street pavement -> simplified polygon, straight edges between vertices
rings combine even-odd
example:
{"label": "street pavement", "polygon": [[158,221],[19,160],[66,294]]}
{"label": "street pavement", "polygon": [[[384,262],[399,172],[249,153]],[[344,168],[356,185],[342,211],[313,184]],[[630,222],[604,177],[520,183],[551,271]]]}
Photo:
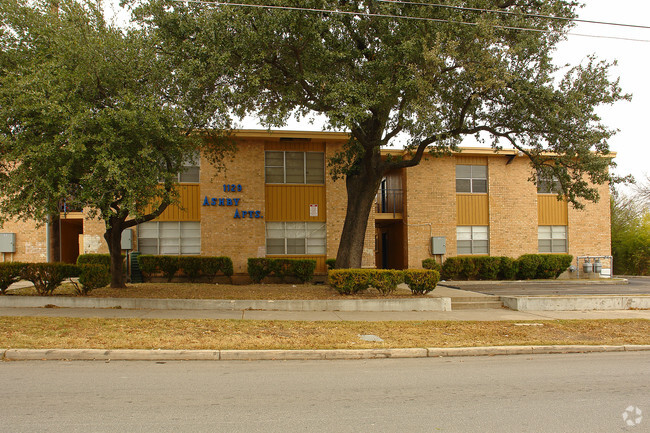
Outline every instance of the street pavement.
{"label": "street pavement", "polygon": [[0,364],[0,380],[5,398],[0,406],[1,430],[14,433],[41,431],[73,433],[78,432],[247,432],[281,433],[326,431],[347,432],[485,432],[518,433],[650,431],[650,352],[557,355],[328,361],[176,362],[63,362],[7,362]]}

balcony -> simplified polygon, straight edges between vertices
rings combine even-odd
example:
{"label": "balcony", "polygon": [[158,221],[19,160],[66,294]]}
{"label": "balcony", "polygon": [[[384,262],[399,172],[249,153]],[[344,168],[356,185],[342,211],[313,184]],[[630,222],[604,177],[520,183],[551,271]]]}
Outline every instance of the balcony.
{"label": "balcony", "polygon": [[403,193],[402,189],[391,189],[381,187],[376,196],[375,203],[376,219],[401,219],[403,211]]}

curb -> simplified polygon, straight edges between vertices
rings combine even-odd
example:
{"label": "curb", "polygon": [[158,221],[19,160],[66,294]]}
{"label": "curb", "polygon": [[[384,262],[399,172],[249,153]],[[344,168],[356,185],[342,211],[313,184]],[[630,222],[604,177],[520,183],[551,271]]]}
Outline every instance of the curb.
{"label": "curb", "polygon": [[591,346],[587,345],[552,345],[550,346],[506,346],[451,348],[417,348],[371,349],[317,350],[142,350],[120,349],[113,350],[95,349],[0,349],[0,360],[7,361],[61,360],[70,361],[184,361],[217,361],[298,360],[347,360],[370,359],[448,357],[513,355],[556,354],[581,353],[627,352],[650,351],[650,345]]}
{"label": "curb", "polygon": [[445,297],[439,298],[391,299],[309,300],[222,300],[121,298],[63,297],[39,296],[20,296],[10,297],[2,296],[0,300],[0,307],[19,308],[40,308],[53,305],[65,308],[107,308],[168,310],[218,310],[235,311],[250,310],[273,311],[339,311],[352,312],[357,311],[370,312],[451,311],[451,298]]}

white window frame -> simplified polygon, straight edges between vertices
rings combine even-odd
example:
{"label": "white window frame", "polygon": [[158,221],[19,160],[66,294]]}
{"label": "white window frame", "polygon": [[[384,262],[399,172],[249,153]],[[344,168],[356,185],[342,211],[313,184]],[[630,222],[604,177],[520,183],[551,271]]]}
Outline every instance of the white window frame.
{"label": "white window frame", "polygon": [[[489,255],[490,246],[489,235],[489,226],[457,226],[457,255]],[[468,242],[469,252],[465,250],[468,247],[464,244]],[[462,248],[464,251],[460,252]]]}
{"label": "white window frame", "polygon": [[[265,152],[265,183],[270,184],[285,184],[298,185],[302,184],[317,185],[323,185],[325,181],[325,156],[324,152],[296,151],[278,151],[270,150]],[[303,167],[302,165],[303,177],[302,182],[287,182],[287,153],[301,153],[302,155]],[[308,173],[308,155],[320,155],[322,158],[322,176],[319,177],[320,182],[308,182],[307,171]],[[267,168],[282,168],[283,174],[283,178],[282,182],[268,182]],[[282,161],[282,165],[267,165],[267,155],[270,153],[282,153],[283,156]]]}
{"label": "white window frame", "polygon": [[537,194],[543,194],[556,195],[561,192],[561,185],[559,179],[556,175],[548,176],[549,175],[544,176],[539,171],[537,174]]}
{"label": "white window frame", "polygon": [[[308,256],[319,255],[326,255],[327,251],[327,235],[325,222],[266,222],[266,249],[267,255],[304,255]],[[270,240],[274,241],[276,247],[282,244],[283,252],[277,252],[269,251]],[[300,247],[301,240],[304,252],[288,252],[293,247]],[[295,236],[296,232],[300,233],[302,231],[303,236]],[[273,237],[269,237],[270,233]]]}
{"label": "white window frame", "polygon": [[[568,253],[568,230],[567,226],[561,225],[548,225],[546,226],[538,226],[538,252],[541,254],[559,254]],[[548,251],[542,251],[542,249],[547,249],[541,246],[542,241],[550,241]],[[563,241],[563,246],[559,246],[559,241]]]}
{"label": "white window frame", "polygon": [[[138,250],[143,254],[166,255],[201,255],[201,225],[199,221],[150,221],[138,225]],[[150,250],[143,252],[141,242],[144,240],[152,240],[156,240],[155,252]],[[164,233],[164,229],[173,230],[175,224],[178,236],[160,236]],[[156,237],[144,237],[142,232],[146,230],[156,231]],[[198,228],[198,236],[182,236],[188,231],[197,231]],[[172,248],[176,246],[176,251],[170,252],[165,248]]]}
{"label": "white window frame", "polygon": [[[486,165],[478,165],[460,164],[456,164],[456,193],[488,194],[488,171]],[[458,180],[468,180],[470,185],[470,191],[459,191],[458,184]],[[459,177],[458,172],[459,167],[470,167],[470,177]],[[475,191],[475,181],[480,181],[485,181],[485,191]],[[484,169],[485,173],[484,177],[479,177],[478,173],[475,177],[474,172],[478,167]]]}

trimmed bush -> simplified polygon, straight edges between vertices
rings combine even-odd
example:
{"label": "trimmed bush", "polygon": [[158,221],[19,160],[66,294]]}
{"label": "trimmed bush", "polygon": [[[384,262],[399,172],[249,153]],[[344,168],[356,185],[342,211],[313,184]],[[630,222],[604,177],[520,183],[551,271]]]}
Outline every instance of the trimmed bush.
{"label": "trimmed bush", "polygon": [[274,276],[282,280],[286,277],[292,277],[297,278],[300,282],[304,283],[312,279],[316,268],[316,261],[312,259],[292,259],[270,258],[249,258],[247,270],[250,277],[254,283],[259,283],[268,276]]}
{"label": "trimmed bush", "polygon": [[201,273],[212,281],[213,281],[215,276],[220,272],[229,277],[233,275],[234,269],[232,261],[229,257],[223,256],[209,256],[207,257],[201,257]]}
{"label": "trimmed bush", "polygon": [[518,270],[518,262],[514,259],[504,256],[499,258],[501,261],[498,275],[498,279],[503,280],[513,280],[516,278]]}
{"label": "trimmed bush", "polygon": [[438,271],[432,270],[407,269],[403,271],[404,281],[409,287],[413,295],[426,294],[434,290],[440,279],[440,275]]}
{"label": "trimmed bush", "polygon": [[64,279],[79,276],[79,266],[65,263],[27,263],[22,267],[21,278],[29,281],[33,283],[36,290],[39,295],[49,295],[62,283]]}
{"label": "trimmed bush", "polygon": [[434,258],[427,258],[422,261],[422,266],[424,269],[435,270],[441,273],[442,267]]}
{"label": "trimmed bush", "polygon": [[366,290],[369,286],[370,275],[371,271],[364,269],[336,269],[328,271],[328,284],[339,293],[345,295],[355,294]]}
{"label": "trimmed bush", "polygon": [[0,265],[0,293],[4,295],[8,287],[12,284],[20,280],[22,270],[25,264],[18,262],[2,262]]}
{"label": "trimmed bush", "polygon": [[179,256],[177,260],[178,267],[188,278],[191,282],[195,282],[199,277],[201,273],[201,256]]}
{"label": "trimmed bush", "polygon": [[326,259],[326,265],[328,270],[330,270],[335,269],[336,261],[336,259]]}
{"label": "trimmed bush", "polygon": [[518,268],[517,277],[522,280],[535,279],[537,276],[537,270],[542,260],[540,255],[536,254],[527,254],[523,255],[517,259]]}
{"label": "trimmed bush", "polygon": [[536,278],[545,279],[555,279],[567,269],[571,264],[573,258],[571,255],[563,254],[541,254],[540,257],[541,261],[537,270]]}
{"label": "trimmed bush", "polygon": [[162,272],[164,277],[166,278],[169,283],[179,269],[179,256],[172,256],[162,255],[158,257],[158,269]]}
{"label": "trimmed bush", "polygon": [[449,280],[456,280],[460,279],[460,276],[463,269],[462,262],[460,257],[448,257],[444,262],[441,267],[441,271],[440,271],[442,279]]}
{"label": "trimmed bush", "polygon": [[158,260],[156,259],[160,256],[150,255],[139,255],[137,258],[140,270],[143,276],[145,281],[150,281],[151,277],[156,273],[159,272],[158,265],[157,266]]}
{"label": "trimmed bush", "polygon": [[478,280],[496,280],[498,277],[502,261],[501,262],[501,257],[480,256],[472,258],[478,272]]}
{"label": "trimmed bush", "polygon": [[86,295],[94,289],[107,286],[111,280],[109,271],[103,264],[85,264],[79,266],[79,277],[78,282],[73,282],[77,294],[84,296]]}
{"label": "trimmed bush", "polygon": [[96,264],[105,266],[110,270],[111,259],[109,254],[80,254],[77,259],[77,265]]}
{"label": "trimmed bush", "polygon": [[369,270],[369,275],[368,282],[369,286],[374,287],[381,295],[386,296],[396,291],[397,287],[403,280],[403,275],[402,271],[385,269],[381,269],[377,270]]}

